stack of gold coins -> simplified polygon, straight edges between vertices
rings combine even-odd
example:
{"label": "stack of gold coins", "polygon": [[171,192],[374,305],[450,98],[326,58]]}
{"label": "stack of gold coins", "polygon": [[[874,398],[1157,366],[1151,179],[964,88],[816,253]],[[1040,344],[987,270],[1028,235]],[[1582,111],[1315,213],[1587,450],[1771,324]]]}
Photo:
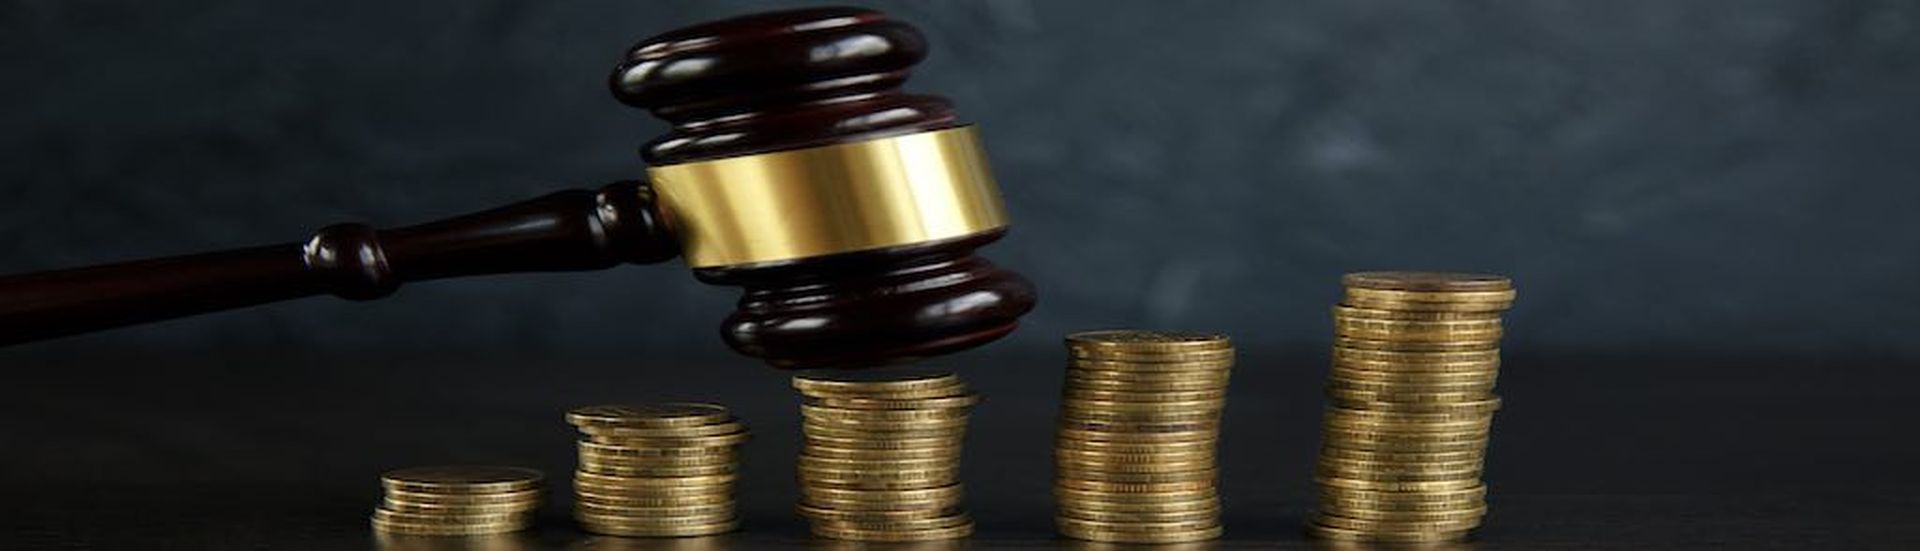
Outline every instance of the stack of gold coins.
{"label": "stack of gold coins", "polygon": [[539,471],[515,467],[455,465],[399,469],[384,474],[381,479],[385,494],[384,500],[375,510],[371,518],[372,526],[379,532],[390,534],[437,536],[469,536],[515,532],[531,527],[534,511],[539,507],[542,475]]}
{"label": "stack of gold coins", "polygon": [[728,532],[739,527],[732,492],[738,461],[737,447],[748,439],[748,429],[719,404],[669,403],[649,405],[610,405],[582,407],[569,412],[566,419],[586,436],[578,442],[579,464],[575,477],[575,518],[588,532],[618,536],[661,537],[703,536]]}
{"label": "stack of gold coins", "polygon": [[1499,276],[1441,273],[1369,272],[1346,275],[1344,303],[1333,308],[1336,342],[1316,481],[1321,504],[1309,527],[1310,533],[1332,540],[1412,543],[1458,541],[1478,526],[1487,509],[1481,474],[1493,413],[1500,401],[1492,394],[1499,366],[1498,344],[1503,331],[1500,317],[1516,297],[1510,280]]}
{"label": "stack of gold coins", "polygon": [[960,459],[969,411],[979,400],[957,376],[947,373],[904,373],[894,370],[840,375],[803,375],[793,378],[793,386],[806,398],[802,406],[804,447],[798,459],[798,475],[803,496],[797,510],[810,521],[815,535],[832,539],[883,542],[900,542],[951,539],[971,535],[974,524],[961,506]]}
{"label": "stack of gold coins", "polygon": [[1076,333],[1065,338],[1070,357],[1056,449],[1058,513],[1055,521],[1062,535],[1082,540],[1117,543],[1173,543],[1203,541],[1219,537],[1223,531],[1216,485],[1216,442],[1234,352],[1228,338],[1222,335],[1120,330]]}

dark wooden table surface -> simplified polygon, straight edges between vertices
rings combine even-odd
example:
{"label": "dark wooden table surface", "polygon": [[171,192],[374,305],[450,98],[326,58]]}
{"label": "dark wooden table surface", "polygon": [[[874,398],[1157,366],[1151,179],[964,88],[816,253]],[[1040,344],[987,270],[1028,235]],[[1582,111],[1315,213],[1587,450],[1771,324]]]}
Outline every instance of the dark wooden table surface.
{"label": "dark wooden table surface", "polygon": [[[725,356],[674,358],[640,355],[631,358],[479,357],[458,352],[315,357],[299,354],[222,351],[52,355],[0,350],[8,376],[0,386],[0,549],[354,549],[383,547],[365,525],[382,469],[419,464],[486,461],[537,467],[563,482],[573,462],[572,430],[560,417],[569,406],[600,402],[691,399],[726,402],[753,426],[740,498],[746,527],[727,537],[664,541],[590,537],[570,526],[565,484],[551,484],[543,523],[535,532],[484,542],[484,549],[743,549],[832,547],[809,538],[791,508],[797,490],[790,471],[798,440],[796,401],[781,373]],[[1920,364],[1894,361],[1771,358],[1737,359],[1552,356],[1509,353],[1489,468],[1492,508],[1485,527],[1465,549],[1599,548],[1920,549]],[[1316,446],[1323,358],[1311,352],[1245,351],[1236,370],[1221,450],[1228,534],[1219,548],[1309,548],[1298,528],[1311,506],[1310,472]],[[948,359],[989,399],[975,413],[966,463],[969,503],[981,532],[964,545],[974,549],[1082,547],[1053,537],[1050,526],[1050,425],[1060,385],[1060,357],[988,351]],[[387,548],[447,548],[401,540]]]}

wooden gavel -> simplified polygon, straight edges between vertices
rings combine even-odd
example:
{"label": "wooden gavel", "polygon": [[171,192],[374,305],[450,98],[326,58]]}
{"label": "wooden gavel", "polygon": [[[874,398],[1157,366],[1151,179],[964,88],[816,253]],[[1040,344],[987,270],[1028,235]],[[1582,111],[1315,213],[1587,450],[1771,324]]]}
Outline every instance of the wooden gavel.
{"label": "wooden gavel", "polygon": [[847,7],[763,13],[694,26],[653,37],[634,46],[610,78],[615,97],[673,123],[672,131],[644,145],[648,180],[613,183],[595,191],[571,190],[452,219],[384,231],[353,223],[326,227],[303,242],[83,268],[0,277],[0,346],[321,294],[359,300],[385,297],[406,282],[485,274],[603,269],[623,263],[656,263],[683,256],[701,281],[745,289],[736,310],[722,323],[722,337],[735,350],[781,368],[867,367],[951,352],[990,342],[1010,332],[1036,299],[1029,283],[972,253],[1001,237],[1008,226],[1000,197],[973,128],[958,121],[947,99],[901,93],[909,69],[927,54],[918,30],[878,12]]}

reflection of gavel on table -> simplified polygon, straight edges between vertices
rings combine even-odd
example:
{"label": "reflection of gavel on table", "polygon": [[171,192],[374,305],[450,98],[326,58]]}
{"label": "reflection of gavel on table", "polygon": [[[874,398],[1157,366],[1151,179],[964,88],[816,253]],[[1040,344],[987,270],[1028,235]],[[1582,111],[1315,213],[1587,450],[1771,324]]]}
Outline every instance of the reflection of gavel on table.
{"label": "reflection of gavel on table", "polygon": [[616,97],[671,122],[674,129],[643,147],[650,183],[620,182],[593,191],[571,190],[467,216],[389,231],[351,223],[325,228],[305,242],[93,267],[0,277],[0,344],[10,344],[321,294],[364,300],[388,295],[404,282],[483,274],[599,269],[627,262],[657,263],[682,255],[702,282],[743,287],[745,294],[721,330],[734,349],[782,368],[858,367],[947,353],[990,342],[1010,332],[1035,299],[1028,282],[971,254],[1004,234],[1007,219],[973,128],[959,122],[946,99],[900,93],[910,67],[925,56],[924,38],[911,26],[866,9],[813,9],[753,15],[686,28],[649,39],[633,48],[611,78]]}

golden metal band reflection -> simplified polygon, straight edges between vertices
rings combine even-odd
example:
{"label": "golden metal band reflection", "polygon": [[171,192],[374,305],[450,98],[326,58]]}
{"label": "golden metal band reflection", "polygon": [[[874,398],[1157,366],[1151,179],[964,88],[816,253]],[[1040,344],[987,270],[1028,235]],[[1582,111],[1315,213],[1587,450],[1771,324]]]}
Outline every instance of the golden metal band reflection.
{"label": "golden metal band reflection", "polygon": [[970,126],[850,143],[654,167],[647,169],[662,214],[679,239],[687,262],[695,268],[763,263],[911,244],[965,236],[1005,226],[1004,207],[975,132]]}

